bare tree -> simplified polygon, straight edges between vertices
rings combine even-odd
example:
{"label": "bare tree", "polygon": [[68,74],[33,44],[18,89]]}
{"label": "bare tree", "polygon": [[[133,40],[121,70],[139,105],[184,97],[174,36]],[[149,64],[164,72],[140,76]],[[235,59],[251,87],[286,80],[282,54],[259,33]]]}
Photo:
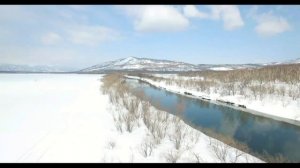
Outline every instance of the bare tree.
{"label": "bare tree", "polygon": [[203,160],[200,155],[199,153],[193,152],[192,153],[192,154],[195,159],[196,163],[200,163],[204,161]]}
{"label": "bare tree", "polygon": [[121,115],[118,115],[118,119],[115,121],[115,125],[118,131],[122,133],[123,131],[123,121]]}
{"label": "bare tree", "polygon": [[271,155],[266,152],[265,151],[262,155],[264,161],[266,161],[268,163],[286,163],[290,162],[289,160],[282,155],[280,154],[275,155]]}
{"label": "bare tree", "polygon": [[123,113],[123,118],[125,123],[126,129],[128,132],[132,132],[135,122],[136,121],[133,114],[131,113],[125,113],[124,115]]}
{"label": "bare tree", "polygon": [[140,151],[144,157],[147,157],[151,155],[154,147],[155,147],[155,145],[154,141],[151,137],[147,136],[143,141],[140,147]]}
{"label": "bare tree", "polygon": [[179,150],[181,146],[183,141],[187,134],[186,133],[186,127],[179,122],[176,122],[174,126],[175,128],[173,134],[169,135],[169,139],[174,143],[176,149]]}
{"label": "bare tree", "polygon": [[107,147],[110,149],[114,149],[115,145],[116,147],[116,142],[112,140],[108,142]]}
{"label": "bare tree", "polygon": [[189,133],[191,141],[195,144],[199,141],[200,133],[199,131],[191,130],[191,132]]}
{"label": "bare tree", "polygon": [[259,88],[256,86],[250,86],[249,88],[252,92],[255,99],[257,99],[258,93]]}
{"label": "bare tree", "polygon": [[179,151],[175,150],[169,150],[166,154],[165,152],[164,158],[165,156],[166,161],[172,163],[176,163],[180,157],[181,155],[181,153]]}
{"label": "bare tree", "polygon": [[232,156],[231,161],[232,163],[236,163],[238,162],[240,158],[244,157],[246,160],[247,162],[248,160],[247,153],[249,153],[250,152],[248,146],[244,144],[236,142],[237,141],[233,141],[233,143],[235,143],[233,150],[234,150],[233,157]]}
{"label": "bare tree", "polygon": [[[290,88],[300,83],[300,77],[299,73],[300,69],[300,64],[289,64],[287,65],[275,65],[254,69],[240,69],[228,71],[210,71],[182,72],[178,74],[179,78],[173,78],[173,79],[166,77],[165,78],[152,76],[148,75],[144,75],[144,78],[148,78],[157,81],[164,81],[171,85],[176,85],[180,87],[193,89],[204,93],[210,94],[211,91],[221,94],[222,96],[235,95],[238,93],[247,98],[252,95],[257,101],[258,97],[261,102],[267,94],[272,95],[276,92],[284,101],[282,106],[286,106],[288,102],[286,101],[285,96],[287,93],[294,101],[300,98],[300,93],[291,91],[286,91],[279,87],[283,83]],[[196,80],[192,78],[188,80],[183,80],[183,77],[201,77],[201,80]]]}
{"label": "bare tree", "polygon": [[228,145],[217,140],[213,140],[215,141],[212,141],[212,145],[211,145],[213,153],[219,161],[224,162],[224,163],[227,162],[227,159],[230,147]]}

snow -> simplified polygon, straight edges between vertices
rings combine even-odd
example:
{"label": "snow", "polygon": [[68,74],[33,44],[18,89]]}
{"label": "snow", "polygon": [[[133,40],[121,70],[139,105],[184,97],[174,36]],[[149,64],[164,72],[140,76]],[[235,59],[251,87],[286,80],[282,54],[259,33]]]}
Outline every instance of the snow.
{"label": "snow", "polygon": [[124,59],[123,59],[113,64],[116,65],[114,66],[127,64],[129,63],[132,64],[137,62],[139,61],[135,58],[133,57],[129,57]]}
{"label": "snow", "polygon": [[210,68],[211,70],[218,71],[222,71],[233,70],[233,69],[226,67],[213,67],[215,68]]}
{"label": "snow", "polygon": [[[157,82],[150,79],[142,78],[131,76],[128,77],[133,78],[140,79],[158,87],[166,88],[166,90],[176,93],[181,93],[188,92],[198,97],[200,96],[206,98],[213,100],[218,100],[229,101],[238,104],[246,105],[247,109],[251,110],[251,112],[278,120],[286,121],[290,123],[299,125],[300,117],[300,105],[299,101],[292,101],[284,105],[284,102],[288,102],[287,99],[282,102],[281,98],[274,96],[269,96],[265,98],[261,101],[262,100],[255,100],[250,98],[246,98],[240,95],[228,96],[222,96],[219,94],[211,93],[209,94],[198,91],[196,89],[186,88],[180,87],[174,84],[169,85],[164,82],[165,81]],[[168,74],[164,75],[165,74],[157,75],[157,74],[153,76],[158,76],[166,78],[173,78],[178,79],[175,74],[171,75]],[[182,79],[186,80],[190,77],[181,77]]]}
{"label": "snow", "polygon": [[163,60],[159,60],[144,58],[129,57],[127,58],[121,59],[113,61],[107,62],[87,68],[82,70],[84,72],[88,72],[102,70],[122,70],[126,69],[126,70],[130,69],[134,70],[139,69],[154,71],[180,71],[193,70],[197,70],[194,65],[184,63],[180,62],[171,61]]}
{"label": "snow", "polygon": [[[197,64],[193,64],[181,62],[166,60],[152,59],[148,58],[130,57],[126,57],[128,58],[124,58],[112,61],[106,62],[83,69],[82,72],[89,72],[105,70],[130,70],[130,69],[134,70],[141,69],[139,70],[158,71],[196,71],[207,70],[224,71],[238,69],[249,69],[258,68],[269,65],[274,65],[274,63],[258,64]],[[292,60],[288,62],[280,62],[276,64],[296,63],[300,63],[300,59],[298,58],[299,59]]]}
{"label": "snow", "polygon": [[106,97],[99,94],[99,75],[64,75],[10,74],[0,74],[0,92],[1,98],[0,105],[1,109],[0,114],[1,118],[0,127],[0,162],[83,162],[88,161],[95,162],[100,161],[102,152],[103,144],[105,140],[103,137],[107,137],[109,133],[109,127],[112,121],[109,114],[105,113],[107,101]]}
{"label": "snow", "polygon": [[[127,132],[120,133],[116,130],[112,114],[114,107],[109,102],[108,97],[100,92],[100,79],[103,75],[63,74],[0,74],[0,93],[1,97],[0,106],[0,162],[165,162],[163,156],[165,152],[173,148],[173,145],[167,140],[155,149],[152,156],[147,158],[143,157],[139,151],[140,145],[143,140],[146,136],[145,126],[142,125],[131,133]],[[198,143],[192,150],[200,153],[202,158],[205,162],[218,162],[208,148],[209,137],[200,132],[201,135]],[[193,162],[191,154],[186,153],[179,162]],[[261,162],[260,160],[248,155],[250,162]],[[114,142],[115,146],[112,150],[109,146],[109,142]],[[231,148],[231,155],[233,152],[233,148]]]}

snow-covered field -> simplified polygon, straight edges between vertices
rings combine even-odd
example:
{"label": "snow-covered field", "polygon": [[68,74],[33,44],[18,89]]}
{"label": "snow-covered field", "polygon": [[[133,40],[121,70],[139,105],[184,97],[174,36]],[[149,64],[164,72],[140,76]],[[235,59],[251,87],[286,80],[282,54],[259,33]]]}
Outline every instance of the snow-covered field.
{"label": "snow-covered field", "polygon": [[0,74],[0,93],[1,97],[0,106],[0,162],[101,162],[104,146],[106,139],[110,133],[110,126],[113,126],[111,117],[106,111],[107,98],[99,93],[99,75],[80,75],[18,74]]}
{"label": "snow-covered field", "polygon": [[[286,97],[279,97],[275,95],[271,95],[266,97],[262,100],[250,98],[245,98],[244,96],[240,95],[223,96],[220,94],[211,92],[210,94],[204,93],[206,92],[197,91],[197,88],[193,88],[181,87],[173,83],[171,84],[167,83],[164,81],[154,81],[150,79],[146,78],[132,77],[134,78],[138,78],[151,84],[155,86],[165,88],[172,92],[184,94],[182,93],[187,92],[191,93],[195,96],[199,96],[207,98],[214,100],[218,100],[229,101],[238,104],[245,105],[248,109],[253,110],[257,112],[256,114],[262,113],[262,115],[267,114],[267,116],[274,116],[274,119],[278,119],[282,118],[282,120],[287,119],[292,121],[289,123],[300,122],[300,100],[292,100]],[[184,77],[180,76],[180,77],[175,74],[156,74],[152,76],[167,78],[189,80],[202,80],[201,77]],[[213,90],[213,88],[210,89]]]}
{"label": "snow-covered field", "polygon": [[[115,108],[109,102],[108,96],[104,95],[100,92],[100,81],[101,75],[54,74],[0,74],[0,93],[1,97],[0,106],[0,162],[166,162],[165,158],[161,156],[169,150],[174,148],[171,143],[166,143],[162,146],[154,151],[152,157],[144,158],[140,151],[140,147],[145,137],[145,127],[141,127],[130,132],[119,133],[116,129],[111,111]],[[203,162],[219,162],[215,156],[208,149],[209,137],[201,133],[197,148],[192,149],[200,153]],[[182,162],[192,162],[194,161],[192,156],[186,155]],[[262,162],[248,155],[249,162]]]}

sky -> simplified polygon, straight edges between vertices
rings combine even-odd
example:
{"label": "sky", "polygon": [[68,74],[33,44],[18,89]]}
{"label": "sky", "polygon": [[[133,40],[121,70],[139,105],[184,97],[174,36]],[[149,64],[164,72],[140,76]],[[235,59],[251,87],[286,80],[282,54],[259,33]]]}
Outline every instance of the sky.
{"label": "sky", "polygon": [[85,68],[100,63],[131,56],[180,61],[195,64],[230,64],[253,63],[262,63],[295,59],[300,57],[300,5],[286,5],[32,5],[11,6],[5,5],[0,5],[0,64],[17,64],[62,66],[70,68]]}

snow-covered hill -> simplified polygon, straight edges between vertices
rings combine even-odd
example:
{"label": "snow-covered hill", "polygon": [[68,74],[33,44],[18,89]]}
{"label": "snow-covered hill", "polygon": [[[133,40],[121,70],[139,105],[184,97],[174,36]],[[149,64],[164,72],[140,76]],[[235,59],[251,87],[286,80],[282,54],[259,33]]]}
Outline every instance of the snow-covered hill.
{"label": "snow-covered hill", "polygon": [[127,58],[119,59],[115,61],[106,62],[101,64],[96,65],[85,69],[81,70],[81,72],[99,72],[103,71],[120,70],[133,70],[154,71],[189,71],[198,70],[197,66],[196,65],[180,62],[165,60],[161,60],[145,58],[129,57]]}
{"label": "snow-covered hill", "polygon": [[73,70],[71,69],[65,68],[53,66],[37,66],[23,65],[5,64],[0,64],[0,72],[68,72]]}
{"label": "snow-covered hill", "polygon": [[262,64],[200,64],[199,63],[198,68],[202,70],[206,70],[223,71],[229,70],[242,69],[248,69],[259,68],[263,66]]}
{"label": "snow-covered hill", "polygon": [[285,64],[300,64],[300,58],[296,58],[298,59],[290,60],[283,63]]}
{"label": "snow-covered hill", "polygon": [[106,62],[99,64],[93,66],[82,70],[79,72],[86,72],[84,73],[94,72],[117,71],[123,70],[132,71],[138,70],[141,71],[169,72],[176,71],[188,71],[211,70],[219,71],[226,70],[243,69],[248,68],[258,68],[264,66],[261,64],[197,64],[199,65],[181,62],[165,60],[151,59],[147,58],[129,57],[128,58],[118,59],[118,60]]}
{"label": "snow-covered hill", "polygon": [[224,71],[228,70],[243,69],[249,69],[260,68],[266,66],[274,65],[287,64],[300,64],[300,58],[296,58],[298,59],[289,60],[281,62],[273,62],[261,64],[199,64],[198,67],[199,69],[203,70],[207,70]]}
{"label": "snow-covered hill", "polygon": [[127,57],[129,58],[124,58],[113,61],[106,62],[99,64],[80,70],[72,68],[61,67],[57,66],[50,66],[44,65],[46,66],[38,65],[34,66],[28,65],[1,64],[0,65],[0,72],[12,72],[16,73],[21,72],[35,73],[52,72],[69,72],[92,73],[99,73],[111,71],[141,71],[164,72],[194,71],[211,70],[218,71],[222,71],[240,69],[248,69],[259,68],[265,66],[283,64],[300,64],[300,58],[292,60],[281,62],[274,62],[262,64],[197,64],[193,64],[176,61],[164,60],[145,58],[131,57]]}
{"label": "snow-covered hill", "polygon": [[300,64],[300,58],[296,58],[298,59],[294,59],[281,62],[274,62],[262,64],[265,66],[270,65],[288,64]]}

